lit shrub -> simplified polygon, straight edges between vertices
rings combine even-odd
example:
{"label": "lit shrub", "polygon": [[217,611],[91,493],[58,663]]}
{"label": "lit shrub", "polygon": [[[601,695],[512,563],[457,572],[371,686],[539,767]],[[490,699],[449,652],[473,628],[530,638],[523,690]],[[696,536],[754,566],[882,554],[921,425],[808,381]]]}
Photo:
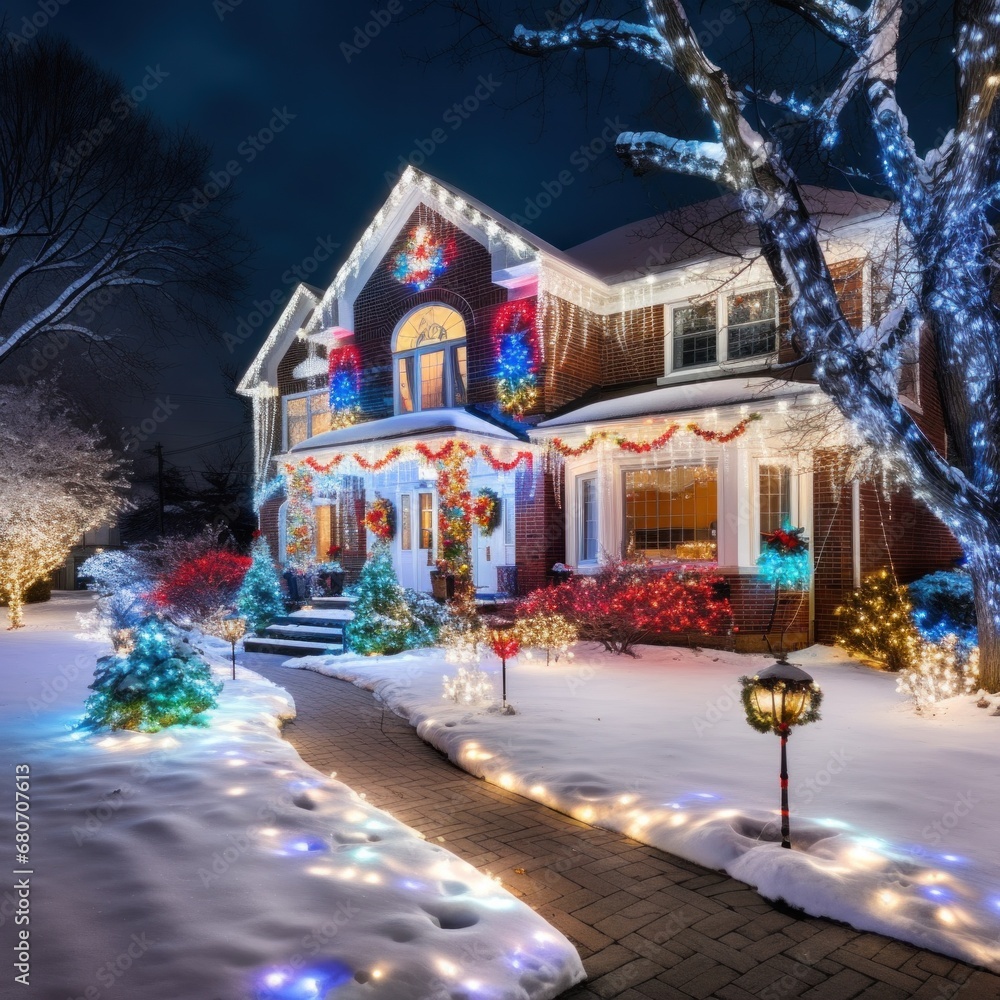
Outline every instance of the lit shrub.
{"label": "lit shrub", "polygon": [[210,668],[190,643],[166,622],[153,615],[143,620],[133,632],[131,643],[117,653],[99,658],[91,688],[94,693],[87,700],[84,724],[92,728],[126,729],[152,732],[172,725],[201,723],[201,713],[216,706],[216,697],[223,685],[213,680]]}
{"label": "lit shrub", "polygon": [[158,582],[151,595],[151,603],[160,611],[197,624],[208,621],[225,609],[231,609],[235,603],[245,576],[251,564],[251,559],[225,549],[217,549],[181,562],[169,570]]}
{"label": "lit shrub", "polygon": [[971,576],[967,573],[956,571],[940,571],[925,576],[908,585],[907,589],[914,620],[921,633],[929,639],[939,639],[949,634],[955,634],[961,642],[971,645],[976,644],[976,613]]}
{"label": "lit shrub", "polygon": [[835,612],[838,619],[835,642],[850,653],[870,657],[892,671],[898,671],[907,666],[916,637],[916,632],[911,613],[912,609],[905,586],[897,584],[887,569],[883,568],[865,577],[860,588],[854,591]]}
{"label": "lit shrub", "polygon": [[609,653],[634,655],[634,646],[650,636],[723,634],[731,628],[732,617],[729,601],[716,595],[717,577],[695,572],[658,572],[641,563],[616,561],[606,564],[593,576],[577,576],[560,585],[536,590],[520,603],[517,616],[523,620],[540,615],[559,615],[576,627],[581,638],[599,642]]}
{"label": "lit shrub", "polygon": [[978,659],[978,648],[965,646],[955,634],[948,634],[936,642],[917,637],[911,644],[909,664],[901,670],[897,683],[897,691],[911,697],[918,712],[924,711],[943,699],[973,692],[977,686],[979,670]]}

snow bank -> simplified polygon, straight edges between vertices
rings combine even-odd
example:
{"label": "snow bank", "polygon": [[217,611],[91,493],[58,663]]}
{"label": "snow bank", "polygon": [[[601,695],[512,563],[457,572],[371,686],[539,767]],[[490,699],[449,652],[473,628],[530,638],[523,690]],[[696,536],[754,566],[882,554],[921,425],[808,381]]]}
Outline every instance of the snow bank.
{"label": "snow bank", "polygon": [[521,657],[508,663],[508,691],[518,715],[465,709],[442,699],[442,675],[455,672],[436,649],[380,658],[345,656],[290,659],[285,666],[317,670],[370,689],[415,726],[419,734],[466,770],[592,824],[616,831],[744,880],[769,898],[781,898],[800,908],[1000,970],[1000,797],[995,780],[1000,720],[963,697],[941,705],[933,718],[919,717],[895,690],[895,677],[855,664],[838,651],[818,646],[793,656],[824,688],[823,720],[795,732],[789,744],[793,852],[780,849],[777,825],[778,740],[749,729],[740,703],[738,677],[765,666],[766,659],[729,653],[644,647],[638,661],[579,648],[576,660],[549,665]]}
{"label": "snow bank", "polygon": [[30,764],[32,845],[31,980],[35,995],[57,998],[128,996],[157,1000],[198,997],[210,1000],[309,1000],[335,994],[338,998],[505,998],[551,998],[583,978],[582,963],[567,940],[492,880],[304,763],[279,733],[279,720],[295,714],[288,694],[253,672],[240,669],[235,683],[222,665],[227,649],[211,640],[214,668],[227,684],[206,728],[170,729],[157,734],[81,734],[67,728],[79,715],[97,648],[56,632],[25,630],[0,637],[0,699],[4,712],[5,759]]}

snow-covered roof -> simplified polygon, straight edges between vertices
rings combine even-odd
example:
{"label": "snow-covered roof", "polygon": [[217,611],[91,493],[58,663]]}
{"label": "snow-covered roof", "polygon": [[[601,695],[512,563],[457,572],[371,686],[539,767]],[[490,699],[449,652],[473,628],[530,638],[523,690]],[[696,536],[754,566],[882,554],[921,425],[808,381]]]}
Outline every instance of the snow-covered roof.
{"label": "snow-covered roof", "polygon": [[612,396],[577,407],[538,424],[537,432],[553,429],[654,415],[709,409],[730,405],[747,404],[757,405],[772,398],[786,399],[799,395],[813,395],[819,391],[812,383],[796,382],[762,376],[725,379],[665,386]]}
{"label": "snow-covered roof", "polygon": [[[747,222],[736,195],[725,195],[620,227],[564,251],[577,264],[610,284],[633,280],[701,259],[722,256],[756,255],[760,245],[756,228]],[[807,208],[817,222],[821,235],[827,235],[846,225],[868,219],[892,217],[893,205],[885,200],[852,192],[807,185],[800,188]]]}
{"label": "snow-covered roof", "polygon": [[291,454],[330,449],[339,449],[372,442],[385,440],[453,434],[459,432],[502,441],[519,442],[523,440],[515,433],[487,419],[460,408],[445,408],[411,413],[406,413],[362,423],[316,435],[301,442],[290,449]]}
{"label": "snow-covered roof", "polygon": [[237,393],[251,395],[261,382],[263,376],[266,380],[266,368],[276,353],[283,355],[292,339],[310,319],[319,303],[319,295],[313,287],[300,282],[294,289],[288,302],[264,341],[237,387]]}

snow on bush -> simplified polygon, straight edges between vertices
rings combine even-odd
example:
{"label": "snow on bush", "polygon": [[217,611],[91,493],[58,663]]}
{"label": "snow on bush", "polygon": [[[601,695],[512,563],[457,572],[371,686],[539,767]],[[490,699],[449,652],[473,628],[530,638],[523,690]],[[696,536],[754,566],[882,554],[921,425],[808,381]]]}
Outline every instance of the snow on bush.
{"label": "snow on bush", "polygon": [[216,706],[216,697],[223,685],[213,680],[210,668],[189,641],[167,622],[155,616],[148,616],[134,629],[130,644],[98,660],[94,680],[90,687],[94,694],[87,699],[84,724],[92,728],[126,729],[153,732],[169,726],[202,723],[201,714]]}

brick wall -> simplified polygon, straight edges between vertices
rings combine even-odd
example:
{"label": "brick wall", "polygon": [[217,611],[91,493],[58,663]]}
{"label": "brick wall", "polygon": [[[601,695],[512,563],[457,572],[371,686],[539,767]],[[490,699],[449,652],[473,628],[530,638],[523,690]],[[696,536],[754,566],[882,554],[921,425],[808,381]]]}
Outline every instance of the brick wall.
{"label": "brick wall", "polygon": [[603,385],[610,386],[653,380],[662,376],[665,370],[665,310],[663,306],[651,306],[612,315],[606,318],[606,335],[602,345],[601,358],[601,370]]}
{"label": "brick wall", "polygon": [[[466,321],[469,368],[469,402],[489,402],[494,398],[493,367],[490,322],[496,306],[507,300],[506,290],[492,283],[492,264],[488,250],[422,204],[415,210],[357,298],[354,308],[354,331],[363,370],[362,408],[367,418],[374,419],[390,415],[393,411],[392,335],[399,321],[418,305],[439,302],[458,310]],[[393,264],[417,225],[427,226],[438,240],[452,243],[453,262],[431,287],[421,292],[415,292],[397,281],[392,274]]]}
{"label": "brick wall", "polygon": [[276,497],[272,497],[263,504],[258,515],[259,530],[266,539],[268,543],[272,558],[281,563],[283,555],[279,550],[279,514],[280,508],[285,499],[283,495]]}
{"label": "brick wall", "polygon": [[550,570],[554,563],[565,560],[565,523],[564,510],[556,503],[551,475],[547,472],[535,476],[520,466],[516,472],[515,491],[517,515],[515,524],[516,560],[518,571],[518,592],[523,594],[551,582]]}
{"label": "brick wall", "polygon": [[552,412],[576,399],[601,382],[602,365],[603,319],[585,309],[549,293],[541,297],[538,313],[538,328],[543,337],[543,361],[540,367],[539,383],[542,387],[540,402],[546,412]]}

